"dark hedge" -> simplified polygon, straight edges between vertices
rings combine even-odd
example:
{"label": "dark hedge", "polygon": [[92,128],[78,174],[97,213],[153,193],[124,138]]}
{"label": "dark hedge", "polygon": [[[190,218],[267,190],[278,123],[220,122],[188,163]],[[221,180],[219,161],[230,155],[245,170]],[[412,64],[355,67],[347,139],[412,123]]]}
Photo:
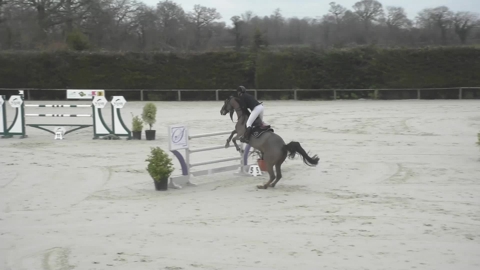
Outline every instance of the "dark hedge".
{"label": "dark hedge", "polygon": [[290,89],[294,88],[307,89],[330,89],[334,88],[353,89],[410,88],[431,88],[480,86],[480,49],[467,47],[445,47],[443,48],[400,49],[385,49],[367,48],[344,50],[331,50],[323,52],[301,51],[268,52],[258,56],[256,71],[256,88],[273,88]]}
{"label": "dark hedge", "polygon": [[72,88],[105,89],[186,89],[221,88],[231,88],[242,83],[249,87],[253,87],[253,77],[245,60],[249,58],[249,54],[227,53],[208,53],[182,56],[173,54],[135,53],[83,53],[65,52],[49,53],[45,52],[37,53],[7,53],[0,53],[0,87],[7,88]]}
{"label": "dark hedge", "polygon": [[221,52],[183,55],[152,53],[110,53],[94,52],[90,53],[68,52],[0,52],[0,88],[45,88],[130,89],[215,89],[234,88],[241,84],[248,88],[267,89],[288,89],[301,88],[306,89],[357,88],[431,88],[480,86],[480,48],[466,47],[448,47],[405,49],[380,49],[372,47],[350,49],[335,49],[323,51],[316,51],[304,49],[290,49],[277,52],[265,51],[257,54],[244,52]]}

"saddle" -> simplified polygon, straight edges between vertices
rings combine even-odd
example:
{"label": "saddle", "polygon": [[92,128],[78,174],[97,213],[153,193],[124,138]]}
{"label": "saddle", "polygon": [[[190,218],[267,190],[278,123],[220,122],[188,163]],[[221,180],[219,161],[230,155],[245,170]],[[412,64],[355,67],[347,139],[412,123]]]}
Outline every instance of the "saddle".
{"label": "saddle", "polygon": [[[256,138],[258,138],[262,135],[267,132],[274,132],[270,125],[264,125],[264,124],[258,116],[254,121],[252,125],[252,129],[251,132],[250,137],[253,136]],[[240,104],[240,106],[242,110],[246,115],[248,118],[250,115],[250,113],[244,104]],[[246,129],[246,124],[245,127]]]}
{"label": "saddle", "polygon": [[255,136],[253,137],[258,138],[262,135],[267,132],[274,132],[274,128],[273,130],[270,125],[264,125],[264,123],[259,119],[261,118],[257,118],[252,125],[252,129],[250,137],[251,136]]}

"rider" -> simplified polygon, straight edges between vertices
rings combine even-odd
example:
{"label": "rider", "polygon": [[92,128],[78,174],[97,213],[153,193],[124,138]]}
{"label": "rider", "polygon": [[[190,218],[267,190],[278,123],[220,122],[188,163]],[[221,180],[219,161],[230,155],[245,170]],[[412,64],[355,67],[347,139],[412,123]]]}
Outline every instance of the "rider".
{"label": "rider", "polygon": [[257,101],[254,96],[250,95],[251,94],[246,93],[246,88],[243,86],[238,86],[237,89],[237,94],[240,98],[246,105],[247,108],[250,109],[251,113],[246,123],[247,129],[244,135],[240,140],[241,142],[245,142],[249,140],[251,133],[252,129],[252,125],[256,118],[259,117],[263,124],[266,125],[267,124],[263,122],[263,116],[264,108],[263,104]]}

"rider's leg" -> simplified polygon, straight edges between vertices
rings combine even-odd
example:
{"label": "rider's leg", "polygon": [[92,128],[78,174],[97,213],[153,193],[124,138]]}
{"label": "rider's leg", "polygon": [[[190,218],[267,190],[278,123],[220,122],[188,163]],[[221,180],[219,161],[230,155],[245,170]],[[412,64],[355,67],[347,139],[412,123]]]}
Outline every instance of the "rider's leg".
{"label": "rider's leg", "polygon": [[248,142],[252,129],[252,125],[254,121],[263,111],[263,105],[259,104],[261,105],[257,105],[252,111],[248,119],[246,124],[247,128],[245,133],[242,139],[239,140],[242,142]]}
{"label": "rider's leg", "polygon": [[264,114],[264,108],[261,113],[260,112],[259,117],[261,121],[263,124],[263,125],[268,126],[269,124],[265,122],[263,118]]}
{"label": "rider's leg", "polygon": [[252,126],[253,123],[258,116],[262,114],[264,109],[262,104],[258,105],[252,110],[252,111],[248,119],[246,124],[247,128]]}

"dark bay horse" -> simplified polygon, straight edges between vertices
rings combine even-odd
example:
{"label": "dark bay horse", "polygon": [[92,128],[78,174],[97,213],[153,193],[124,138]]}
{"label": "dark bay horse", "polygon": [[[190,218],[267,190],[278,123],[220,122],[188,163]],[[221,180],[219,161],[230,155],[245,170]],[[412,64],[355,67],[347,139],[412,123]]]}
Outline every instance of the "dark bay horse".
{"label": "dark bay horse", "polygon": [[[261,121],[258,117],[252,126],[254,126],[248,144],[252,147],[262,152],[268,171],[270,178],[268,182],[262,185],[258,185],[257,188],[262,189],[267,189],[269,186],[274,188],[281,178],[282,178],[281,167],[287,156],[292,159],[294,158],[297,153],[301,155],[305,164],[309,166],[317,166],[319,159],[317,155],[310,157],[302,147],[299,142],[291,141],[287,145],[281,137],[267,128],[267,129],[260,127],[262,125]],[[226,99],[220,111],[221,115],[225,115],[230,112],[230,117],[233,122],[232,118],[234,111],[237,115],[238,120],[235,126],[235,129],[227,140],[225,147],[229,147],[229,144],[232,139],[237,151],[242,151],[236,142],[240,135],[244,134],[246,130],[246,124],[249,114],[248,110],[238,98],[231,96],[230,98]],[[256,136],[255,137],[256,132],[261,134]],[[273,168],[275,165],[276,175]],[[236,132],[237,136],[233,137]]]}

